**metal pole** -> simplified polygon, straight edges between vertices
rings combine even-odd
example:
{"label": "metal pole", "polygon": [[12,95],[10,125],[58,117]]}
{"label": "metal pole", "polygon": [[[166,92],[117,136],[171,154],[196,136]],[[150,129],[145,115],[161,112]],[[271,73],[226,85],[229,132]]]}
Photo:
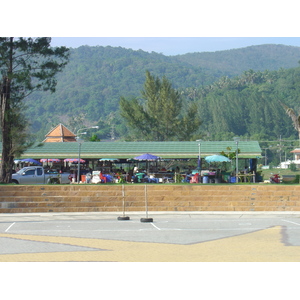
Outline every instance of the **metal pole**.
{"label": "metal pole", "polygon": [[126,216],[125,215],[125,188],[123,183],[122,186],[122,193],[123,209],[123,215],[118,217],[117,219],[120,220],[130,220],[130,217]]}
{"label": "metal pole", "polygon": [[198,183],[200,181],[201,184],[201,166],[202,168],[201,163],[202,165],[201,156],[201,142],[199,142],[199,170],[198,179]]}
{"label": "metal pole", "polygon": [[79,133],[79,131],[87,129],[95,128],[99,128],[99,126],[90,126],[92,127],[82,128],[77,130],[76,138],[79,144],[78,157],[78,173],[77,184],[79,184],[80,180],[80,157],[81,147],[81,143],[79,139],[79,134],[84,134],[88,133],[86,132]]}
{"label": "metal pole", "polygon": [[198,145],[199,147],[199,171],[201,171],[201,145],[200,141]]}
{"label": "metal pole", "polygon": [[122,184],[122,191],[123,205],[123,216],[125,216],[125,197],[124,184]]}
{"label": "metal pole", "polygon": [[238,183],[238,140],[236,140],[236,147],[237,145],[236,150],[236,183]]}
{"label": "metal pole", "polygon": [[148,218],[148,211],[147,196],[147,187],[145,184],[145,202],[146,214],[146,218]]}
{"label": "metal pole", "polygon": [[77,184],[79,184],[80,180],[80,156],[81,148],[81,144],[79,141],[78,159],[78,173],[77,180]]}
{"label": "metal pole", "polygon": [[239,137],[234,137],[234,140],[236,144],[236,183],[238,183],[238,149]]}
{"label": "metal pole", "polygon": [[265,148],[265,167],[267,164],[267,148]]}
{"label": "metal pole", "polygon": [[147,187],[145,184],[145,202],[146,216],[145,218],[141,218],[140,221],[143,222],[153,222],[153,218],[148,218],[148,211],[147,196]]}
{"label": "metal pole", "polygon": [[199,181],[201,182],[201,141],[203,140],[199,139],[201,140],[196,140],[198,143],[199,151],[198,158],[199,164],[198,171],[199,171],[198,175],[198,179],[200,179]]}

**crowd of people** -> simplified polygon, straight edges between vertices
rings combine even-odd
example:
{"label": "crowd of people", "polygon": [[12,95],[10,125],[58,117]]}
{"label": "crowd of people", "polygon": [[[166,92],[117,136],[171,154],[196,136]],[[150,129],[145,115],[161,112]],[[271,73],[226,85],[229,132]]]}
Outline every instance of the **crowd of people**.
{"label": "crowd of people", "polygon": [[[170,168],[162,166],[158,166],[142,164],[125,166],[125,171],[121,164],[107,163],[107,162],[96,165],[94,171],[88,164],[80,166],[80,176],[78,180],[78,165],[63,166],[58,164],[46,165],[44,166],[45,172],[69,173],[69,179],[70,183],[92,183],[96,184],[101,183],[163,183],[172,182],[195,183],[212,183],[233,182],[236,178],[235,174],[222,171],[220,169],[200,170],[196,166],[188,165],[181,169],[177,166]],[[238,173],[243,176],[242,181],[248,180],[248,175],[250,172],[248,165]]]}

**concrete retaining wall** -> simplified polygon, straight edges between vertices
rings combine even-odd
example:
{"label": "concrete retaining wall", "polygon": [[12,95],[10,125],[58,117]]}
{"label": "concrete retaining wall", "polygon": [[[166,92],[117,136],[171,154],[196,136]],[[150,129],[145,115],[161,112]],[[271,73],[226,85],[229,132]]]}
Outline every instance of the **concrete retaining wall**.
{"label": "concrete retaining wall", "polygon": [[124,184],[124,198],[121,185],[108,185],[104,184],[96,185],[77,185],[72,185],[4,185],[0,186],[0,213],[24,213],[47,212],[93,212],[97,211],[110,212],[123,211],[123,199],[125,200],[125,211],[145,211],[145,197],[147,201],[149,211],[300,211],[300,185],[267,184],[247,185],[241,185],[229,184],[225,185],[211,184],[192,184],[184,185],[162,184],[147,184],[145,189],[145,184]]}

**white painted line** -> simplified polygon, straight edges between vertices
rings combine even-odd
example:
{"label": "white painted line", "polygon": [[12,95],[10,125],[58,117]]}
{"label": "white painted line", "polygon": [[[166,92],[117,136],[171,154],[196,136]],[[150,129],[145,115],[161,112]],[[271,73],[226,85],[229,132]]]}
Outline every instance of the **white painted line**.
{"label": "white painted line", "polygon": [[158,230],[162,230],[160,228],[155,225],[151,222],[151,225],[157,229]]}
{"label": "white painted line", "polygon": [[291,221],[286,220],[282,220],[282,221],[290,223],[297,225],[299,225],[300,227],[300,223],[298,223]]}
{"label": "white painted line", "polygon": [[11,224],[5,231],[5,232],[9,232],[8,231],[15,223],[15,222]]}

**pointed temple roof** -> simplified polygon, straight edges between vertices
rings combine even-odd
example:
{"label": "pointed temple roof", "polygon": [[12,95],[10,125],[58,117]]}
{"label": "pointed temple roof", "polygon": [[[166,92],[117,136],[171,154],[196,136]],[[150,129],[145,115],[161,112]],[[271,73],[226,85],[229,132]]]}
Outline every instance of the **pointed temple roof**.
{"label": "pointed temple roof", "polygon": [[76,135],[73,133],[67,128],[62,124],[61,123],[54,128],[55,129],[50,130],[46,136],[45,140],[42,142],[76,142]]}

